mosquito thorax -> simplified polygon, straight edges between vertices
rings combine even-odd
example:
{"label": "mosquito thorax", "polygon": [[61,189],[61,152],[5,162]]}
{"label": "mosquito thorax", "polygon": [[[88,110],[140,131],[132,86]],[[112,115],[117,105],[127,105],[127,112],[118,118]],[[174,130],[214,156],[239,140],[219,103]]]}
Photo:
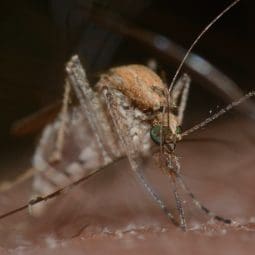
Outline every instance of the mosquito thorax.
{"label": "mosquito thorax", "polygon": [[108,86],[119,91],[125,95],[138,108],[143,111],[154,111],[159,109],[166,104],[166,86],[158,75],[153,71],[146,66],[138,65],[127,65],[129,66],[124,66],[113,68],[107,73],[101,76],[99,83],[101,87],[104,86]]}

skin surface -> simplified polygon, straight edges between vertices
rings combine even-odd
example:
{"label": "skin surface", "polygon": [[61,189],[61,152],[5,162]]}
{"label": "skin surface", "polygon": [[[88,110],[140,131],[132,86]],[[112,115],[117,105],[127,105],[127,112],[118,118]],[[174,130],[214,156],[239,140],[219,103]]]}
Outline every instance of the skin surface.
{"label": "skin surface", "polygon": [[[208,254],[227,254],[251,254],[255,247],[254,240],[255,226],[253,222],[255,209],[254,200],[254,143],[255,139],[253,120],[237,117],[224,117],[203,130],[198,131],[184,141],[177,145],[177,153],[181,158],[182,172],[187,182],[194,193],[205,205],[218,214],[235,220],[235,224],[228,226],[211,220],[196,208],[185,195],[185,211],[189,230],[185,233],[173,225],[153,202],[136,180],[129,169],[128,161],[124,159],[108,168],[97,176],[92,178],[87,182],[76,187],[57,199],[40,218],[33,218],[29,216],[27,210],[0,221],[0,245],[2,254],[8,251],[17,254],[21,251],[27,254],[81,254],[85,252],[89,254],[157,254],[161,253],[176,254]],[[175,207],[171,192],[171,187],[167,180],[152,162],[148,162],[145,166],[148,179],[173,211]],[[25,183],[20,184],[7,192],[1,194],[0,202],[1,213],[27,202],[30,189],[31,179]]]}

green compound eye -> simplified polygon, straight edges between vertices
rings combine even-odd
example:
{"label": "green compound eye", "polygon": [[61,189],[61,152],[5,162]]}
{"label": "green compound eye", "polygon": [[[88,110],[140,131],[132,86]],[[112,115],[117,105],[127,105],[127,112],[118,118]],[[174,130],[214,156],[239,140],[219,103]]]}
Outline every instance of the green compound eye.
{"label": "green compound eye", "polygon": [[155,126],[151,128],[150,133],[151,138],[155,144],[160,145],[161,143],[161,127],[162,129],[162,135],[163,139],[162,144],[164,144],[164,138],[171,133],[171,130],[167,127],[163,126],[163,127],[160,125],[155,125]]}
{"label": "green compound eye", "polygon": [[[164,139],[167,135],[168,138],[172,133],[170,129],[170,128],[159,125],[156,125],[152,127],[150,131],[150,136],[154,143],[158,145],[160,145],[161,143],[161,127],[162,129],[162,137],[163,139],[162,144],[165,144],[164,143]],[[178,135],[182,133],[182,130],[180,126],[177,126],[176,129],[175,134]]]}
{"label": "green compound eye", "polygon": [[181,134],[182,132],[181,126],[177,126],[176,129],[176,134]]}
{"label": "green compound eye", "polygon": [[160,136],[161,130],[161,126],[159,125],[155,125],[157,126],[152,127],[150,131],[150,136],[151,138],[155,144],[160,145],[161,143]]}

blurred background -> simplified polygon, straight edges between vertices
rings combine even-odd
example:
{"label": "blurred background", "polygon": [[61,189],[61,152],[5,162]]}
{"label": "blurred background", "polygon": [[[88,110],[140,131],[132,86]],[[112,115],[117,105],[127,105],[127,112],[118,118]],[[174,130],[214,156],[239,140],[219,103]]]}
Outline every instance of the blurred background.
{"label": "blurred background", "polygon": [[[188,48],[193,40],[206,24],[230,3],[230,1],[188,0],[175,1],[169,0],[129,0],[123,1],[107,0],[36,0],[12,1],[2,0],[0,4],[0,115],[0,169],[2,179],[10,179],[24,170],[28,167],[39,135],[39,131],[23,136],[12,135],[10,131],[15,122],[38,111],[44,107],[61,99],[63,91],[63,84],[65,75],[64,68],[66,62],[73,53],[79,53],[92,83],[96,81],[101,72],[113,66],[131,63],[140,63],[145,64],[152,59],[156,60],[159,72],[164,71],[166,75],[166,80],[170,81],[178,62],[175,57],[175,48],[169,56],[164,53],[165,45],[165,37],[184,48]],[[209,31],[196,47],[193,52],[205,58],[222,72],[236,82],[241,89],[246,92],[254,88],[254,45],[255,41],[254,24],[254,1],[241,1]],[[213,93],[212,84],[203,80],[199,75],[192,76],[193,83],[188,108],[189,113],[185,125],[189,126],[208,116],[210,110],[214,111],[231,100],[218,93]],[[147,34],[146,31],[152,32],[155,34]],[[161,50],[154,48],[158,45]]]}

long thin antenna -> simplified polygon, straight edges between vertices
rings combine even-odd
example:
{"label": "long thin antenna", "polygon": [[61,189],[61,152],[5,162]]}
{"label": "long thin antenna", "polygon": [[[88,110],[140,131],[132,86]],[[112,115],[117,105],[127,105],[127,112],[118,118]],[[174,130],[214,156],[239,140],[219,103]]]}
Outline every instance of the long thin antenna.
{"label": "long thin antenna", "polygon": [[233,102],[213,115],[209,117],[202,122],[187,130],[181,134],[181,138],[190,134],[197,130],[202,128],[203,127],[207,125],[214,120],[218,118],[224,114],[228,111],[240,104],[242,103],[249,98],[255,96],[255,91],[251,91],[236,101]]}
{"label": "long thin antenna", "polygon": [[187,51],[177,70],[176,71],[171,83],[168,91],[170,95],[170,93],[181,70],[190,53],[201,38],[216,22],[226,13],[239,2],[242,0],[236,0],[229,5],[219,14],[202,30],[193,42],[190,47]]}

